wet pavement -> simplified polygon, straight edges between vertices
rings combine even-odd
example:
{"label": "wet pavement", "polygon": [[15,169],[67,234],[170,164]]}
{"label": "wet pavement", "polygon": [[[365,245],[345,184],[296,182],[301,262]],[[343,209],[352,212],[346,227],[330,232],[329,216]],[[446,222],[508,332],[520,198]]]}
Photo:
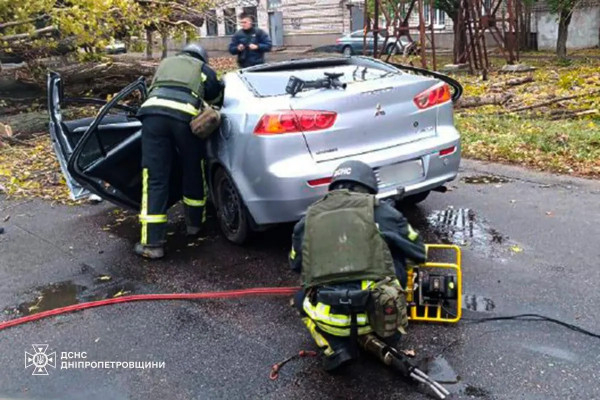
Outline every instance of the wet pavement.
{"label": "wet pavement", "polygon": [[[409,220],[430,243],[451,243],[461,246],[463,258],[463,320],[457,325],[412,324],[403,347],[414,352],[422,368],[446,383],[454,398],[497,399],[600,399],[600,341],[547,322],[517,321],[474,323],[476,318],[536,312],[600,333],[598,316],[600,271],[596,266],[600,251],[594,240],[600,237],[600,182],[550,176],[510,167],[464,161],[459,178],[446,194],[434,193],[421,205],[404,209]],[[409,384],[367,356],[333,376],[320,370],[318,358],[302,358],[286,364],[275,382],[268,378],[270,366],[303,349],[316,349],[286,297],[218,300],[146,302],[115,305],[59,316],[0,331],[0,398],[19,399],[168,399],[256,398],[431,399],[422,388]],[[196,292],[266,286],[297,286],[299,277],[289,270],[286,260],[293,225],[285,225],[260,234],[244,247],[230,244],[219,235],[212,217],[199,240],[185,239],[183,219],[178,208],[170,211],[168,258],[157,262],[143,261],[130,253],[138,234],[135,215],[105,203],[75,207],[54,206],[42,201],[1,201],[0,220],[10,215],[0,236],[0,321],[32,314],[55,307],[131,294]],[[25,353],[34,354],[33,344],[48,344],[48,352],[57,352],[57,367],[47,366],[48,376],[32,375],[33,367],[24,368]],[[165,362],[164,368],[90,368],[60,369],[61,361]],[[61,352],[86,352],[87,359],[60,359]]]}

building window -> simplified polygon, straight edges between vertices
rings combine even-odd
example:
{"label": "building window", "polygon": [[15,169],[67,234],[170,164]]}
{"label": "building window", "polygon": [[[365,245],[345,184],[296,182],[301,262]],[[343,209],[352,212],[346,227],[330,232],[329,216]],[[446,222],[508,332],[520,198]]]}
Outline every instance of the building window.
{"label": "building window", "polygon": [[277,8],[281,6],[281,0],[267,0],[267,9],[270,10]]}
{"label": "building window", "polygon": [[217,28],[218,24],[217,23],[217,19],[216,10],[208,10],[206,13],[207,35],[208,36],[217,36]]}
{"label": "building window", "polygon": [[[434,21],[433,19],[434,28],[441,28],[445,27],[445,15],[444,11],[438,9],[434,9]],[[425,6],[427,7],[424,7],[424,13],[425,23],[426,25],[430,25],[431,21],[431,9],[429,6]]]}
{"label": "building window", "polygon": [[249,15],[253,16],[255,24],[256,26],[257,24],[257,7],[255,6],[252,6],[248,7],[243,7],[243,13]]}
{"label": "building window", "polygon": [[224,16],[225,34],[228,35],[233,35],[235,32],[237,27],[236,10],[235,8],[226,8],[228,9],[224,9]]}
{"label": "building window", "polygon": [[484,0],[482,6],[482,15],[484,15],[488,14],[488,10],[492,11],[494,10],[491,10],[492,2],[491,0]]}

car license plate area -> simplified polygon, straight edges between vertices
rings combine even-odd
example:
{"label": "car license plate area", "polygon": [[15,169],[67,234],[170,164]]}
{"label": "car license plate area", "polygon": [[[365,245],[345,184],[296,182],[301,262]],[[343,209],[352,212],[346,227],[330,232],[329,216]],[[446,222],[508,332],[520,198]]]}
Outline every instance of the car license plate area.
{"label": "car license plate area", "polygon": [[379,190],[386,188],[402,185],[406,185],[408,183],[416,181],[424,176],[423,162],[422,159],[418,159],[384,166],[376,170],[376,174],[378,181]]}

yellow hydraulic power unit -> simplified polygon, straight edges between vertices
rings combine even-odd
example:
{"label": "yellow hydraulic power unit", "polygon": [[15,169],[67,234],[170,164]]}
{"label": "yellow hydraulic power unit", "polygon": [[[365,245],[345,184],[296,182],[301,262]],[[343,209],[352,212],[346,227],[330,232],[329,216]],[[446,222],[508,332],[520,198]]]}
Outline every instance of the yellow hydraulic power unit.
{"label": "yellow hydraulic power unit", "polygon": [[407,293],[407,300],[409,307],[408,315],[411,321],[419,321],[449,323],[455,323],[460,320],[462,312],[462,284],[461,261],[461,249],[455,245],[433,244],[426,244],[427,260],[434,260],[433,253],[445,260],[449,258],[450,262],[429,261],[423,264],[409,268],[408,272]]}

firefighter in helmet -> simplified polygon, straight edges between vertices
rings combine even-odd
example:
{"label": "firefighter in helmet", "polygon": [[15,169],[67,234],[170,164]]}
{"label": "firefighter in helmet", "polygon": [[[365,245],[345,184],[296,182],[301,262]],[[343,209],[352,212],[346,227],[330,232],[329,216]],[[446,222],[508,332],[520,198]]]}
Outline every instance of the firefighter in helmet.
{"label": "firefighter in helmet", "polygon": [[202,99],[213,105],[222,106],[224,86],[213,69],[208,66],[209,57],[205,49],[196,44],[190,44],[185,46],[179,54],[165,58],[160,63],[151,83],[147,100],[141,106],[137,115],[142,120],[142,197],[140,217],[141,229],[141,238],[134,248],[136,254],[152,259],[164,257],[164,245],[166,241],[167,207],[170,194],[174,189],[175,182],[171,182],[172,172],[176,161],[180,162],[182,167],[182,189],[187,235],[198,235],[205,219],[206,191],[203,141],[192,133],[189,125],[192,118],[198,115]]}
{"label": "firefighter in helmet", "polygon": [[416,264],[424,263],[426,256],[425,247],[417,232],[412,228],[403,215],[387,202],[377,200],[378,184],[373,170],[363,162],[352,160],[341,163],[335,170],[326,196],[310,206],[304,218],[297,223],[293,230],[292,247],[289,258],[292,269],[301,273],[303,290],[296,297],[295,303],[303,317],[304,322],[313,338],[324,353],[323,366],[325,370],[333,370],[356,357],[357,336],[374,333],[389,343],[395,345],[407,324],[406,300],[404,291],[407,281],[406,267],[408,259]]}

